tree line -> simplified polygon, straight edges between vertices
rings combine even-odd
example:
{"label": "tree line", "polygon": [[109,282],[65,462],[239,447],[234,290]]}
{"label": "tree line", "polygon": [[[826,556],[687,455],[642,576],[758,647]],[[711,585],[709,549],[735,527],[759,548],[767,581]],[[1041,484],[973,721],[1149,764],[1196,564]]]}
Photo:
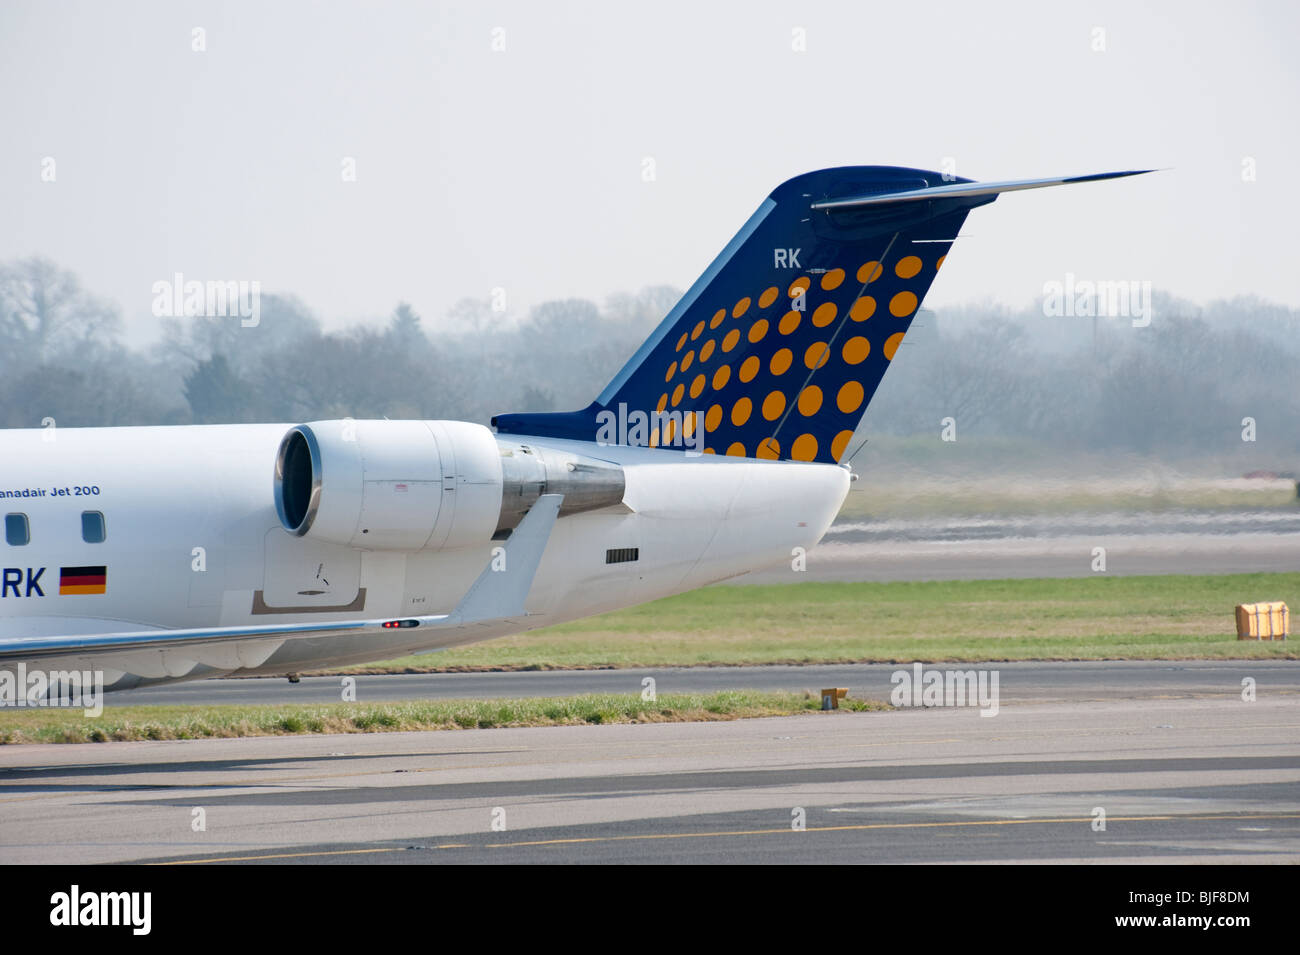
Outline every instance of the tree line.
{"label": "tree line", "polygon": [[[46,417],[63,426],[151,425],[311,420],[331,417],[448,418],[486,423],[495,412],[573,410],[587,405],[680,297],[674,288],[654,287],[596,302],[574,298],[542,303],[521,317],[496,313],[488,300],[463,299],[431,327],[402,301],[383,320],[328,332],[299,298],[263,293],[259,325],[247,329],[238,318],[164,318],[159,341],[142,349],[124,345],[121,310],[83,287],[75,275],[42,257],[0,263],[0,427],[39,427]],[[1158,295],[1151,325],[1136,328],[1128,318],[1058,318],[981,303],[920,314],[863,420],[861,434],[934,434],[949,416],[965,436],[998,435],[1063,447],[1173,455],[1217,453],[1241,439],[1246,419],[1281,452],[1300,453],[1300,392],[1295,383],[1300,353],[1300,312],[1246,296],[1201,306]]]}

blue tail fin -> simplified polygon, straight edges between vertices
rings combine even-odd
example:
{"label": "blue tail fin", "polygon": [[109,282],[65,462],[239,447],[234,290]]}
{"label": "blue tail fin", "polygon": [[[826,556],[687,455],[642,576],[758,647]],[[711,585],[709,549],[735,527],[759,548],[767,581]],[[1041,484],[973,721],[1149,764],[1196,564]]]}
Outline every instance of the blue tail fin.
{"label": "blue tail fin", "polygon": [[500,432],[596,441],[605,421],[644,418],[652,425],[627,441],[664,447],[702,444],[706,453],[819,462],[839,461],[970,209],[993,201],[1001,192],[1132,174],[994,183],[945,178],[940,173],[895,167],[843,167],[804,174],[778,186],[589,408],[565,414],[502,414],[492,420]]}

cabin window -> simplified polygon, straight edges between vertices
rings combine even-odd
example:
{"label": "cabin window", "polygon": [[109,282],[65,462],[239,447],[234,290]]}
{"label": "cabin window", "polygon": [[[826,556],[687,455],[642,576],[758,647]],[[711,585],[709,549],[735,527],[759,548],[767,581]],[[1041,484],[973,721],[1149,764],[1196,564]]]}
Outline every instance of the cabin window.
{"label": "cabin window", "polygon": [[7,544],[14,546],[20,546],[28,544],[30,540],[30,533],[27,515],[21,513],[11,513],[5,515],[5,533]]}
{"label": "cabin window", "polygon": [[102,512],[96,511],[83,511],[81,516],[82,536],[84,541],[88,543],[103,543],[106,537],[105,522]]}

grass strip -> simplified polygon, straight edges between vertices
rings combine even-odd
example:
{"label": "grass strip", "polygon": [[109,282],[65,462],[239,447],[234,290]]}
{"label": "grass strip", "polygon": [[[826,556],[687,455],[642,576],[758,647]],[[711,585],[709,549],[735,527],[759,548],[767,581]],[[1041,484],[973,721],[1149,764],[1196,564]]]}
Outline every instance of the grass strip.
{"label": "grass strip", "polygon": [[[424,700],[373,704],[351,703],[271,705],[221,705],[198,708],[182,706],[139,706],[106,708],[101,716],[87,719],[79,710],[17,709],[0,712],[0,743],[63,743],[220,738],[283,735],[359,733],[666,722],[695,722],[791,715],[820,709],[820,698],[811,694],[746,691],[724,691],[705,694],[663,694],[653,701],[642,700],[640,694],[591,694],[568,697],[482,700]],[[840,707],[856,711],[890,709],[883,702],[844,700]]]}
{"label": "grass strip", "polygon": [[694,591],[628,609],[469,646],[333,671],[360,673],[702,666],[706,665],[1129,659],[1295,659],[1300,657],[1300,641],[1237,642],[1233,608],[1244,601],[1281,600],[1300,611],[1300,573],[1228,574],[920,582],[812,582],[756,586],[720,586]]}

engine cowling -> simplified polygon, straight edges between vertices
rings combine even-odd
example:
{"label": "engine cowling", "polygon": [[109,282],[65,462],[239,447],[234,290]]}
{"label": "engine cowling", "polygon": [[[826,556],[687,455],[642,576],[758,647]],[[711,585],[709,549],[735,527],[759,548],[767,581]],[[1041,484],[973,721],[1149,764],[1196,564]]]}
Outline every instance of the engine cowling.
{"label": "engine cowling", "polygon": [[528,443],[501,440],[484,426],[454,421],[355,421],[348,419],[310,423],[293,427],[282,439],[275,462],[274,501],[281,523],[291,534],[369,550],[413,551],[474,546],[507,535],[542,493],[564,493],[561,516],[622,503],[625,484],[622,468],[609,462]]}

